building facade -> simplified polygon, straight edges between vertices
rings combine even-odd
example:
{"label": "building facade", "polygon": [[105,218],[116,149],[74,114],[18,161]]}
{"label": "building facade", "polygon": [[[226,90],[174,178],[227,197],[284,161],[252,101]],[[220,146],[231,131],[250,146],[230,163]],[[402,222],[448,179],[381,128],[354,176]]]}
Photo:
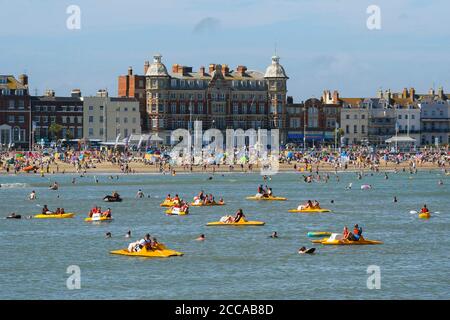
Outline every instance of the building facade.
{"label": "building facade", "polygon": [[[133,98],[137,99],[139,103],[140,119],[140,123],[142,132],[149,132],[149,119],[146,110],[147,110],[146,105],[146,80],[145,75],[134,75],[132,67],[129,67],[127,75],[119,76],[118,83],[118,97],[126,97]],[[144,65],[144,74],[146,73],[149,67],[149,63],[147,60]]]}
{"label": "building facade", "polygon": [[287,132],[287,142],[301,144],[305,143],[309,146],[326,144],[331,145],[335,143],[336,128],[339,126],[341,105],[332,103],[324,104],[322,99],[311,98],[299,104],[287,104],[288,115]]}
{"label": "building facade", "polygon": [[425,97],[418,104],[420,108],[421,126],[421,143],[424,145],[429,145],[437,143],[440,144],[450,144],[450,101],[439,98]]}
{"label": "building facade", "polygon": [[17,79],[12,75],[0,75],[0,149],[6,149],[10,147],[18,149],[28,149],[30,142],[30,118],[31,114],[30,105],[30,99],[28,87],[28,76],[23,74]]}
{"label": "building facade", "polygon": [[146,62],[144,67],[145,71],[146,114],[149,132],[154,133],[161,137],[167,145],[171,142],[170,137],[172,131],[179,128],[191,129],[195,120],[202,121],[203,129],[215,128],[220,130],[233,129],[270,129],[275,128],[280,130],[280,139],[286,141],[286,121],[287,117],[286,106],[287,82],[288,78],[277,56],[272,57],[272,63],[264,73],[258,71],[248,70],[246,66],[238,66],[235,70],[231,70],[227,65],[217,64],[210,64],[208,68],[200,67],[197,72],[190,67],[174,64],[170,73],[162,62],[162,55],[155,55],[152,64]]}
{"label": "building facade", "polygon": [[[83,138],[83,102],[81,97],[81,93],[79,89],[73,89],[70,97],[63,97],[55,96],[54,90],[47,90],[43,96],[35,96],[31,97],[32,127],[32,137],[34,143],[54,141],[58,139],[79,139]],[[60,126],[61,132],[52,131],[52,123]]]}
{"label": "building facade", "polygon": [[139,104],[138,100],[131,98],[119,98],[109,97],[106,91],[102,90],[97,93],[97,96],[89,97],[83,97],[83,128],[84,138],[91,140],[99,140],[103,142],[115,142],[117,138],[121,142],[133,134],[137,135],[141,134]]}

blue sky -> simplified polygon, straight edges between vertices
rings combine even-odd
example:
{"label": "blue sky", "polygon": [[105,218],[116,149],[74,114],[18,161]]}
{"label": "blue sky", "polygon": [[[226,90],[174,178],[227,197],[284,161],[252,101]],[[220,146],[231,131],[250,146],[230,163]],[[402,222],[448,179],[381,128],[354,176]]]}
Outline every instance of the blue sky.
{"label": "blue sky", "polygon": [[[426,1],[416,0],[223,0],[159,0],[40,0],[0,0],[0,74],[17,74],[25,72],[30,76],[31,91],[41,93],[48,88],[54,89],[58,95],[69,95],[71,88],[80,88],[84,95],[91,95],[101,88],[108,88],[111,95],[117,94],[117,76],[126,73],[128,66],[132,66],[135,73],[142,74],[144,60],[151,60],[154,53],[160,52],[168,69],[175,63],[191,66],[196,70],[202,65],[206,66],[210,63],[226,63],[233,69],[238,65],[245,65],[250,69],[265,71],[276,48],[289,77],[288,90],[297,102],[313,96],[320,97],[324,89],[337,90],[345,97],[374,96],[379,88],[401,91],[403,87],[415,87],[418,92],[426,92],[433,86],[450,90],[450,26],[447,22],[450,9],[450,2],[443,0]],[[369,5],[378,5],[381,10],[381,30],[369,30],[366,26],[367,15],[366,10]],[[66,29],[68,5],[78,5],[81,10],[81,30]]]}

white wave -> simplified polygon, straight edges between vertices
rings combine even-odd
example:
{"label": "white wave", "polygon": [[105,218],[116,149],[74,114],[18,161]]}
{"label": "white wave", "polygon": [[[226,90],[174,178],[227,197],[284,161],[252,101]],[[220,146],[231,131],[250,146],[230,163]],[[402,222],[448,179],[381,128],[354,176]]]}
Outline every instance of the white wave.
{"label": "white wave", "polygon": [[30,185],[25,183],[2,183],[1,182],[0,187],[1,185],[0,190],[4,188],[6,189],[21,188],[25,188],[30,187]]}

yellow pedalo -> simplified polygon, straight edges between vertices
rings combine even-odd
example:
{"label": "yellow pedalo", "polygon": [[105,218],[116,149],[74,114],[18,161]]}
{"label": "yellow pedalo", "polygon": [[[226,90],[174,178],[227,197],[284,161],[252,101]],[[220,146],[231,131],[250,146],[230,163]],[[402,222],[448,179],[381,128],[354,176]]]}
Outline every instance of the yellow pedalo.
{"label": "yellow pedalo", "polygon": [[322,240],[311,240],[312,243],[319,243],[325,245],[369,245],[382,244],[383,242],[375,240],[361,239],[357,241],[353,241],[344,239],[342,235],[337,233],[333,233],[330,237],[321,239]]}
{"label": "yellow pedalo", "polygon": [[184,211],[181,211],[181,208],[176,207],[172,207],[172,208],[166,210],[165,213],[168,215],[186,215],[188,214],[188,210]]}
{"label": "yellow pedalo", "polygon": [[431,215],[429,211],[424,213],[419,213],[418,217],[422,219],[428,219],[432,216]]}
{"label": "yellow pedalo", "polygon": [[130,252],[126,249],[122,249],[118,250],[110,251],[111,254],[123,255],[127,256],[142,257],[165,258],[175,256],[181,256],[184,254],[180,252],[179,252],[169,249],[163,244],[159,243],[156,248],[151,248],[143,247],[140,251],[136,252]]}
{"label": "yellow pedalo", "polygon": [[242,218],[238,221],[240,222],[230,222],[228,223],[220,221],[214,222],[210,222],[205,225],[207,226],[261,226],[265,225],[265,222],[257,221],[248,221]]}
{"label": "yellow pedalo", "polygon": [[317,208],[319,209],[300,209],[302,210],[296,209],[292,209],[288,210],[288,212],[297,213],[327,213],[332,211],[328,209]]}
{"label": "yellow pedalo", "polygon": [[98,213],[96,213],[91,216],[93,217],[88,217],[84,219],[87,222],[108,222],[113,220],[113,218],[111,217],[107,217],[102,215]]}
{"label": "yellow pedalo", "polygon": [[58,219],[73,218],[75,215],[75,213],[65,213],[63,214],[40,214],[34,215],[34,218],[41,219]]}

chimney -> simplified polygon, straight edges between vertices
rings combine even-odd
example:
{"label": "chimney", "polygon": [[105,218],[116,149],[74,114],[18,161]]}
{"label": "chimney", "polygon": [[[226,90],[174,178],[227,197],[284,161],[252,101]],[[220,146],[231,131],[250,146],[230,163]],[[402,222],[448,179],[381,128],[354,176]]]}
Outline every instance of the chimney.
{"label": "chimney", "polygon": [[385,91],[386,95],[386,97],[385,98],[389,100],[391,99],[391,90],[389,89]]}
{"label": "chimney", "polygon": [[287,104],[293,104],[293,97],[291,96],[287,96]]}
{"label": "chimney", "polygon": [[144,76],[146,74],[149,67],[150,66],[149,61],[145,61],[144,66]]}
{"label": "chimney", "polygon": [[440,99],[444,99],[444,91],[442,86],[440,86],[438,90],[438,95]]}
{"label": "chimney", "polygon": [[202,76],[206,75],[205,74],[205,67],[203,66],[202,65],[199,69],[199,74]]}
{"label": "chimney", "polygon": [[54,90],[50,89],[47,89],[44,94],[44,96],[49,97],[54,97],[55,95],[55,94]]}
{"label": "chimney", "polygon": [[132,76],[133,75],[133,71],[131,65],[128,69],[128,76]]}
{"label": "chimney", "polygon": [[209,64],[209,73],[212,74],[212,73],[215,69],[215,64]]}
{"label": "chimney", "polygon": [[244,75],[247,69],[247,67],[245,66],[239,65],[237,68],[238,75],[239,73],[241,76]]}
{"label": "chimney", "polygon": [[73,89],[71,92],[71,97],[76,98],[81,98],[81,93],[80,89]]}
{"label": "chimney", "polygon": [[433,88],[430,88],[429,92],[429,96],[430,95],[434,96],[435,94],[435,92]]}
{"label": "chimney", "polygon": [[108,93],[107,90],[103,89],[99,89],[101,90],[98,90],[96,96],[99,97],[108,97]]}
{"label": "chimney", "polygon": [[178,64],[173,64],[172,67],[172,72],[175,73],[179,73],[180,71],[180,67],[182,67]]}
{"label": "chimney", "polygon": [[28,86],[28,76],[26,74],[23,74],[19,75],[19,81],[22,85],[27,86]]}
{"label": "chimney", "polygon": [[332,103],[334,104],[338,104],[339,102],[339,94],[337,90],[334,90],[333,93]]}
{"label": "chimney", "polygon": [[407,88],[404,88],[402,92],[402,98],[404,99],[408,98],[408,92]]}
{"label": "chimney", "polygon": [[413,102],[415,99],[415,90],[414,88],[410,88],[409,95],[410,93],[410,100]]}
{"label": "chimney", "polygon": [[192,67],[184,66],[182,66],[181,69],[183,75],[187,75],[187,74],[192,72]]}
{"label": "chimney", "polygon": [[222,64],[222,72],[223,76],[225,76],[229,74],[229,68],[227,64]]}

